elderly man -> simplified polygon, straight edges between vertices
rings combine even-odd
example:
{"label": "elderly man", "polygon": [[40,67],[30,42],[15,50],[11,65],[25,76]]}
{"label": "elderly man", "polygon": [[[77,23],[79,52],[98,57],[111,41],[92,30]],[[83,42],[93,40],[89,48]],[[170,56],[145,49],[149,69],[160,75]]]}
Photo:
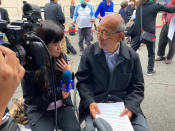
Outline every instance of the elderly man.
{"label": "elderly man", "polygon": [[77,86],[81,99],[79,109],[79,116],[80,122],[86,118],[88,125],[88,121],[91,117],[96,118],[96,113],[99,114],[100,112],[98,107],[96,103],[102,103],[122,101],[125,103],[125,109],[120,116],[128,115],[135,131],[148,131],[152,130],[149,127],[140,107],[140,105],[144,97],[144,82],[143,77],[142,70],[139,57],[132,49],[127,46],[121,41],[124,36],[124,22],[120,15],[116,14],[111,14],[104,17],[104,18],[99,25],[97,32],[98,43],[94,44],[87,48],[81,58],[80,64],[76,76],[78,81]]}

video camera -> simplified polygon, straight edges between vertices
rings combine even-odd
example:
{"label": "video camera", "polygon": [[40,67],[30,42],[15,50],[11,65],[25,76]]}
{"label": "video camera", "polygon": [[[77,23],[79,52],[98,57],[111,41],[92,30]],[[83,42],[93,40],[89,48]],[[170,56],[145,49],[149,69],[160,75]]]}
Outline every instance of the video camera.
{"label": "video camera", "polygon": [[[23,65],[24,66],[26,70],[34,70],[41,69],[45,67],[45,50],[43,44],[39,41],[35,39],[34,39],[36,28],[37,27],[40,25],[39,20],[39,19],[43,18],[41,16],[41,11],[39,6],[25,2],[24,1],[23,9],[23,13],[22,20],[18,20],[9,24],[6,22],[8,21],[0,20],[0,31],[5,33],[7,37],[8,41],[8,43],[4,43],[0,44],[3,45],[13,50],[16,54],[20,61],[21,65]],[[25,17],[25,21],[24,19]]]}

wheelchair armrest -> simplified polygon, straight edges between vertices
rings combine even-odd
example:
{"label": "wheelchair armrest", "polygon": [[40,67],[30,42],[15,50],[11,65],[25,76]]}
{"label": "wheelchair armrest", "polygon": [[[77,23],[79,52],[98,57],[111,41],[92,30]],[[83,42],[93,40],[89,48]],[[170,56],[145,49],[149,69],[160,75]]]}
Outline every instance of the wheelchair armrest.
{"label": "wheelchair armrest", "polygon": [[97,129],[97,131],[113,131],[113,130],[110,124],[105,120],[99,117],[99,118],[94,119],[93,122],[94,127],[98,128]]}

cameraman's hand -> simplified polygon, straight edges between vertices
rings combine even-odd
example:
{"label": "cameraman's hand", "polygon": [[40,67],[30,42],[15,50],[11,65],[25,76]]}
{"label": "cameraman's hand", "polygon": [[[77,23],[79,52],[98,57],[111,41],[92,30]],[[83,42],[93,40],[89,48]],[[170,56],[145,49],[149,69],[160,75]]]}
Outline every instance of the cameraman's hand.
{"label": "cameraman's hand", "polygon": [[21,81],[21,80],[23,77],[25,72],[24,68],[20,65],[18,58],[17,58],[15,53],[9,49],[3,46],[0,46],[0,105],[0,124],[1,122],[1,118],[3,115],[6,107],[14,92],[18,86]]}
{"label": "cameraman's hand", "polygon": [[89,105],[90,114],[92,115],[93,119],[95,119],[96,118],[96,114],[100,114],[100,111],[97,104],[94,102]]}
{"label": "cameraman's hand", "polygon": [[63,58],[62,57],[60,61],[58,58],[56,63],[57,65],[59,70],[63,72],[66,70],[68,70],[72,72],[72,62],[73,64],[72,60],[69,65],[65,62]]}

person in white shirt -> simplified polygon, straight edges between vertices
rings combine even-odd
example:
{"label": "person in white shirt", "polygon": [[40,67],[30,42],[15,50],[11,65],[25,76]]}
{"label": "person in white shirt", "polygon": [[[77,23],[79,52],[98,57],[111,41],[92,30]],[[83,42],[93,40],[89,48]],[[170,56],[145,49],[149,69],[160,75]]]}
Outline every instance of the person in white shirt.
{"label": "person in white shirt", "polygon": [[85,40],[88,47],[91,43],[90,42],[92,38],[91,34],[91,30],[92,24],[94,21],[94,10],[91,4],[86,3],[86,1],[84,0],[80,0],[80,4],[77,5],[74,12],[73,20],[72,24],[74,25],[78,17],[78,21],[79,35],[79,44],[80,54],[81,56],[84,50],[83,41]]}

